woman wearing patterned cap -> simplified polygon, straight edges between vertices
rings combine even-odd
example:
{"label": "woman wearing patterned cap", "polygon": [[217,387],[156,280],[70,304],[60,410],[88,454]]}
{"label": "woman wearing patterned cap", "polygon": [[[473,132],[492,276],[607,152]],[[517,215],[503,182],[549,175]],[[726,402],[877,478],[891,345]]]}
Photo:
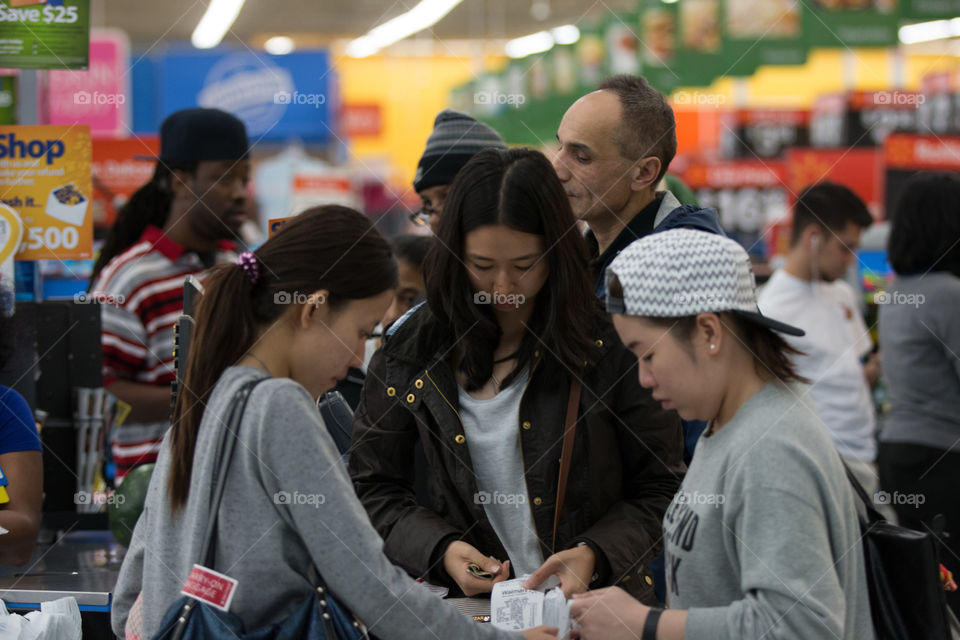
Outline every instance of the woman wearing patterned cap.
{"label": "woman wearing patterned cap", "polygon": [[412,221],[421,226],[429,224],[432,231],[436,233],[444,203],[454,179],[462,167],[478,152],[486,148],[507,149],[502,137],[494,129],[466,114],[445,108],[436,117],[433,130],[427,141],[425,149],[418,165],[413,184],[415,190],[422,200],[422,209],[411,216]]}
{"label": "woman wearing patterned cap", "polygon": [[639,357],[639,380],[665,408],[675,408],[682,418],[709,421],[683,483],[666,512],[664,523],[669,611],[646,607],[614,587],[577,596],[570,609],[584,639],[682,640],[797,640],[813,638],[860,640],[874,637],[854,493],[824,425],[820,422],[788,358],[792,350],[777,332],[802,336],[801,330],[760,315],[757,307],[754,281],[746,251],[731,239],[694,230],[672,230],[636,241],[620,254],[607,270],[608,307],[623,343]]}

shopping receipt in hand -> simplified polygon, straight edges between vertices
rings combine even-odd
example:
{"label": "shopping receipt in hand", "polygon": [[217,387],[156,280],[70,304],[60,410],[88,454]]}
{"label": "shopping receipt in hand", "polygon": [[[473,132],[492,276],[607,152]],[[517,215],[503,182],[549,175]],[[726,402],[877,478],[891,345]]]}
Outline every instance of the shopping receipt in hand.
{"label": "shopping receipt in hand", "polygon": [[547,589],[530,590],[522,586],[528,576],[517,579],[504,581],[494,585],[491,600],[491,622],[494,626],[507,630],[523,630],[542,625],[559,628],[558,637],[562,639],[569,639],[570,621],[569,606],[562,590],[558,587]]}

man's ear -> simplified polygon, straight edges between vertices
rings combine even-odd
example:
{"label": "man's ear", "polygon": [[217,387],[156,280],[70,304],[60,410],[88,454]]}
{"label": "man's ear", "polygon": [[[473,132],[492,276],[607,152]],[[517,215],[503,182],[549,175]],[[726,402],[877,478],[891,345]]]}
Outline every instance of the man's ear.
{"label": "man's ear", "polygon": [[820,227],[816,224],[810,224],[804,231],[802,236],[805,246],[809,248],[811,252],[816,252],[823,244],[823,233]]}
{"label": "man's ear", "polygon": [[650,156],[638,160],[634,166],[632,173],[631,188],[635,191],[642,191],[649,188],[655,189],[658,182],[658,177],[660,173],[661,165],[660,159],[654,156]]}
{"label": "man's ear", "polygon": [[196,174],[183,170],[173,170],[169,178],[170,188],[174,198],[188,197],[193,198],[194,196]]}

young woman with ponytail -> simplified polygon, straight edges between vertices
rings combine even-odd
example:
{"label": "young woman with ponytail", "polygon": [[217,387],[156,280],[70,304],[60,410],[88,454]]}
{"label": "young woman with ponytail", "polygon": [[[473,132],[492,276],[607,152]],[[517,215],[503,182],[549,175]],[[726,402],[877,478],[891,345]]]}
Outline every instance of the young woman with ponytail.
{"label": "young woman with ponytail", "polygon": [[120,211],[94,267],[90,297],[101,302],[104,385],[111,393],[131,406],[131,413],[121,428],[114,431],[111,444],[118,482],[133,466],[154,461],[164,432],[169,427],[170,385],[175,376],[172,364],[173,326],[183,307],[182,294],[185,277],[202,273],[215,264],[233,256],[233,243],[246,216],[248,165],[246,132],[242,121],[221,110],[200,108],[177,111],[165,120],[161,130],[161,155],[151,180],[140,188]]}
{"label": "young woman with ponytail", "polygon": [[[389,246],[365,216],[341,206],[326,206],[305,211],[255,252],[242,253],[236,265],[218,267],[208,278],[196,315],[197,326],[171,428],[164,440],[145,503],[120,573],[112,609],[114,631],[123,637],[128,620],[140,619],[143,638],[153,637],[169,605],[176,601],[194,562],[198,561],[203,535],[212,514],[209,505],[219,437],[238,438],[226,474],[215,534],[216,555],[213,569],[239,581],[230,608],[250,630],[285,619],[313,590],[310,568],[314,566],[334,596],[383,640],[431,637],[467,639],[525,637],[474,623],[418,585],[383,555],[381,542],[356,497],[336,449],[315,406],[315,400],[361,361],[366,340],[391,302],[398,272]],[[253,387],[236,432],[224,434],[236,392],[251,381],[261,381]],[[550,638],[543,629],[527,632],[526,638]],[[129,613],[140,593],[139,613]]]}

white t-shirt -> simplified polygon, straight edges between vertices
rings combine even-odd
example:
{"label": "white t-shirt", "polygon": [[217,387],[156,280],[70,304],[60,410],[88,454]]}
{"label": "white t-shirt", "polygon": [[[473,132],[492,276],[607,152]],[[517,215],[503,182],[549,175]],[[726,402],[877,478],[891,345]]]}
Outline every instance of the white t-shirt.
{"label": "white t-shirt", "polygon": [[503,545],[512,564],[516,576],[520,577],[533,573],[543,562],[526,486],[524,466],[519,433],[519,409],[530,371],[525,370],[491,399],[477,400],[462,388],[458,386],[461,417],[479,492],[475,498],[482,503],[489,522]]}
{"label": "white t-shirt", "polygon": [[855,293],[848,283],[840,280],[829,283],[821,281],[809,282],[795,277],[779,268],[759,292],[758,304],[763,314],[799,327],[807,333],[804,337],[782,336],[806,355],[793,357],[798,373],[812,382],[811,396],[820,417],[828,429],[840,454],[851,458],[873,461],[876,457],[876,421],[871,394],[864,377],[861,360],[872,349],[873,343],[859,310]]}

